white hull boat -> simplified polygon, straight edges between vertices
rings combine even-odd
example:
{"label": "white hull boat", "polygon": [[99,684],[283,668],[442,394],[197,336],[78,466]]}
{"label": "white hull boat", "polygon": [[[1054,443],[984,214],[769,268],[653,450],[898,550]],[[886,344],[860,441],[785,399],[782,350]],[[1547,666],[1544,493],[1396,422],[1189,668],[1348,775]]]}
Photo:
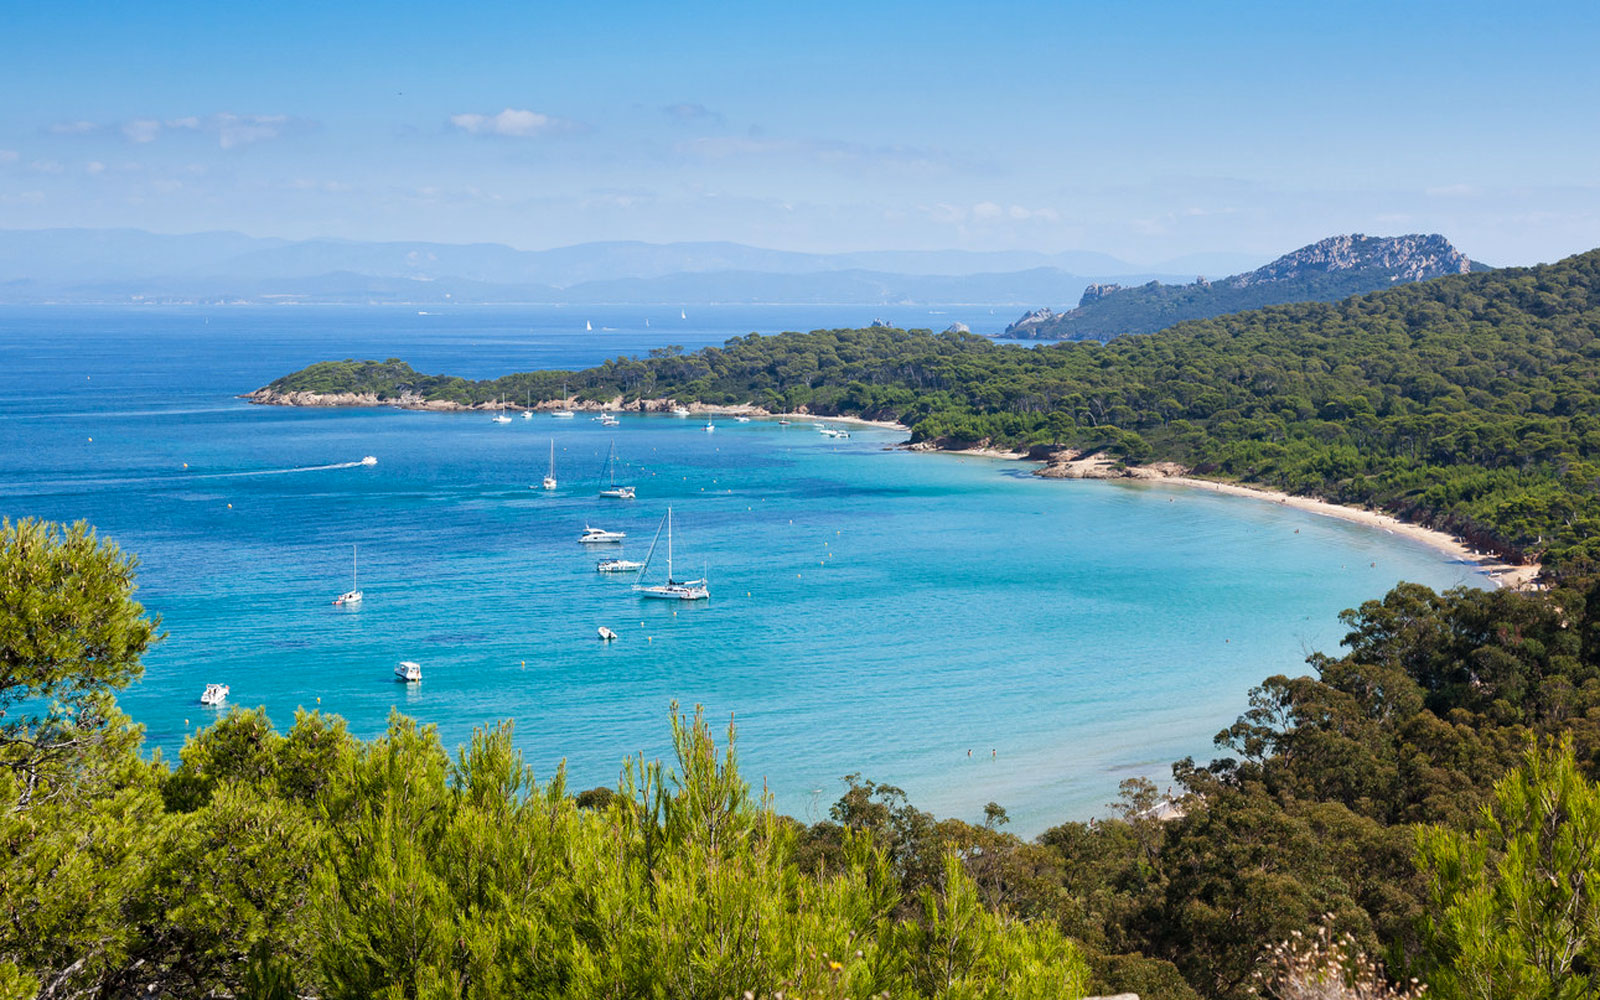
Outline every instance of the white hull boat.
{"label": "white hull boat", "polygon": [[618,634],[606,626],[602,626],[597,629],[598,638],[602,641],[608,642],[613,641],[618,638]]}
{"label": "white hull boat", "polygon": [[630,485],[618,485],[615,480],[617,457],[614,439],[611,446],[607,464],[609,477],[609,486],[599,491],[599,496],[608,498],[625,499],[635,499],[635,487]]}
{"label": "white hull boat", "polygon": [[422,678],[422,671],[420,665],[413,661],[402,661],[394,668],[394,674],[397,681],[405,683],[418,683]]}
{"label": "white hull boat", "polygon": [[352,588],[332,601],[332,605],[348,607],[360,605],[364,598],[363,592],[358,587],[358,552],[357,547],[352,545]]}
{"label": "white hull boat", "polygon": [[[705,579],[682,581],[674,580],[672,574],[673,553],[672,530],[672,510],[670,506],[663,522],[667,537],[667,576],[664,584],[652,585],[635,584],[633,590],[641,597],[646,598],[690,601],[708,599],[709,593]],[[659,528],[645,563],[645,569],[649,565],[663,529]]]}
{"label": "white hull boat", "polygon": [[579,542],[586,544],[593,544],[620,543],[626,538],[626,532],[611,531],[586,525],[584,532],[580,537]]}
{"label": "white hull boat", "polygon": [[602,559],[597,562],[596,571],[603,573],[622,573],[637,572],[643,568],[643,563],[620,558],[613,559]]}
{"label": "white hull boat", "polygon": [[219,706],[226,701],[231,690],[228,684],[208,684],[200,698],[201,704],[209,706]]}

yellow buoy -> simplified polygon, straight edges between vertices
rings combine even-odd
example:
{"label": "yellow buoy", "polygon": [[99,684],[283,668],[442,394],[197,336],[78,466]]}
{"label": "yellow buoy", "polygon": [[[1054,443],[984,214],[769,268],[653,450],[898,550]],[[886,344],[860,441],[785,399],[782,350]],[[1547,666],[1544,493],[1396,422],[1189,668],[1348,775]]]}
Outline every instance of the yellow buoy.
{"label": "yellow buoy", "polygon": [[233,507],[234,506],[230,503],[228,504],[227,505],[228,509],[232,509]]}

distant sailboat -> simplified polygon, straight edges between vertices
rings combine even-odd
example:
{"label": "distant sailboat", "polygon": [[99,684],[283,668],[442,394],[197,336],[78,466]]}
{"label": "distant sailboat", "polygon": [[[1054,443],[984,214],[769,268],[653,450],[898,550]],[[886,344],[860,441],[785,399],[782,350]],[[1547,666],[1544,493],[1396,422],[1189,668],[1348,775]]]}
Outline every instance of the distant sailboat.
{"label": "distant sailboat", "polygon": [[592,324],[588,321],[586,321],[586,332],[592,332],[593,329]]}
{"label": "distant sailboat", "polygon": [[552,412],[552,416],[556,418],[569,419],[575,417],[575,413],[571,410],[567,408],[567,401],[568,397],[567,384],[563,382],[562,404],[562,408]]}
{"label": "distant sailboat", "polygon": [[544,490],[553,490],[557,488],[557,482],[554,472],[554,462],[553,439],[550,443],[550,453],[549,470],[542,483]]}
{"label": "distant sailboat", "polygon": [[334,599],[331,603],[336,606],[351,606],[361,604],[364,596],[358,585],[358,555],[357,546],[353,544],[352,561],[352,586],[351,590]]}
{"label": "distant sailboat", "polygon": [[522,413],[523,419],[532,419],[531,392],[525,393],[525,407]]}
{"label": "distant sailboat", "polygon": [[680,312],[680,319],[686,319],[686,312],[681,309]]}
{"label": "distant sailboat", "polygon": [[505,408],[504,397],[500,401],[500,412],[493,418],[493,422],[501,424],[506,424],[512,422],[510,417],[505,413]]}
{"label": "distant sailboat", "polygon": [[635,487],[630,485],[619,486],[616,482],[615,470],[618,459],[614,439],[611,444],[608,462],[609,487],[599,490],[599,496],[604,497],[623,499],[635,499]]}
{"label": "distant sailboat", "polygon": [[[708,598],[709,594],[705,578],[678,582],[672,578],[672,509],[669,507],[663,522],[667,537],[667,572],[666,581],[659,585],[635,584],[633,590],[642,597],[681,600],[699,600]],[[647,572],[663,527],[659,527],[640,574]]]}

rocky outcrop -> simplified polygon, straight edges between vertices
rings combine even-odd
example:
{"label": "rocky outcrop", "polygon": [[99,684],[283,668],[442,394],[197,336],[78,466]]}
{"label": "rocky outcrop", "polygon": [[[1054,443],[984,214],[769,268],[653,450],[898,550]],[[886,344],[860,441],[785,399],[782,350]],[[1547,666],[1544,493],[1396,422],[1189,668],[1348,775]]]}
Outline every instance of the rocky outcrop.
{"label": "rocky outcrop", "polygon": [[1085,452],[1075,449],[1065,449],[1048,456],[1043,467],[1034,474],[1046,478],[1071,479],[1135,479],[1154,480],[1185,476],[1189,470],[1174,462],[1158,462],[1147,465],[1130,466],[1102,452]]}
{"label": "rocky outcrop", "polygon": [[1004,336],[1011,337],[1031,337],[1036,336],[1039,330],[1046,327],[1058,316],[1051,308],[1042,308],[1027,313],[1005,328]]}
{"label": "rocky outcrop", "polygon": [[1236,288],[1244,288],[1258,283],[1289,281],[1311,274],[1375,269],[1387,272],[1391,282],[1412,282],[1450,274],[1469,273],[1474,263],[1440,234],[1391,237],[1368,237],[1360,233],[1331,237],[1285,255],[1258,269],[1224,279],[1220,284]]}
{"label": "rocky outcrop", "polygon": [[944,333],[966,334],[971,333],[970,327],[966,324],[962,322],[955,322],[945,329]]}
{"label": "rocky outcrop", "polygon": [[1019,338],[1107,340],[1120,335],[1152,332],[1185,320],[1204,319],[1265,306],[1297,302],[1331,301],[1407,283],[1487,269],[1471,260],[1438,234],[1381,237],[1352,234],[1331,237],[1289,253],[1260,268],[1211,282],[1202,277],[1187,285],[1152,282],[1135,287],[1093,283],[1086,288],[1076,308],[1057,315],[1047,308],[1031,312],[1007,328],[1006,335]]}

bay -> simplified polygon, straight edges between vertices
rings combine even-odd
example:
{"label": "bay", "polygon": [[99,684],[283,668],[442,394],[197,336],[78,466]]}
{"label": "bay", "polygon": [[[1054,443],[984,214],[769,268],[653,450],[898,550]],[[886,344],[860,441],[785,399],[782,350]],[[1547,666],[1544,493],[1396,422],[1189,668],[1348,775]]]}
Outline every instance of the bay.
{"label": "bay", "polygon": [[[486,415],[255,407],[234,397],[317,359],[400,356],[420,369],[483,377],[532,368],[577,367],[674,343],[690,350],[746,333],[861,325],[873,318],[856,307],[706,307],[683,319],[676,308],[466,308],[425,315],[394,308],[29,309],[0,311],[0,514],[88,521],[142,559],[140,596],[170,635],[146,657],[146,677],[119,700],[167,755],[215,714],[196,702],[206,682],[229,682],[234,705],[264,706],[281,726],[302,706],[340,713],[360,736],[378,735],[396,709],[435,725],[452,747],[478,725],[510,718],[529,761],[546,778],[564,760],[574,787],[613,783],[624,754],[668,752],[667,705],[702,705],[719,726],[734,718],[746,775],[791,815],[821,819],[850,771],[903,787],[918,806],[975,821],[996,800],[1023,834],[1102,812],[1123,778],[1143,775],[1167,785],[1172,759],[1212,754],[1211,737],[1244,709],[1247,689],[1272,673],[1299,673],[1311,649],[1334,650],[1344,630],[1336,614],[1406,579],[1441,588],[1485,579],[1427,547],[1366,527],[1243,498],[1159,485],[1038,480],[1024,463],[893,450],[903,432],[853,427],[848,441],[823,437],[807,424],[747,423],[624,415],[620,428],[540,417],[497,426]],[[595,573],[596,552],[575,542],[586,523],[627,531],[624,553],[639,559],[670,504],[680,573],[706,571],[713,599],[685,607],[637,600],[625,579]],[[995,325],[985,308],[885,311],[898,326]],[[613,440],[640,498],[628,504],[595,496]],[[360,545],[364,606],[349,612],[329,604],[349,583],[351,545]],[[400,658],[424,664],[421,685],[395,685],[390,671]],[[554,440],[559,490],[535,491]],[[594,638],[600,624],[621,634],[611,645]]]}

